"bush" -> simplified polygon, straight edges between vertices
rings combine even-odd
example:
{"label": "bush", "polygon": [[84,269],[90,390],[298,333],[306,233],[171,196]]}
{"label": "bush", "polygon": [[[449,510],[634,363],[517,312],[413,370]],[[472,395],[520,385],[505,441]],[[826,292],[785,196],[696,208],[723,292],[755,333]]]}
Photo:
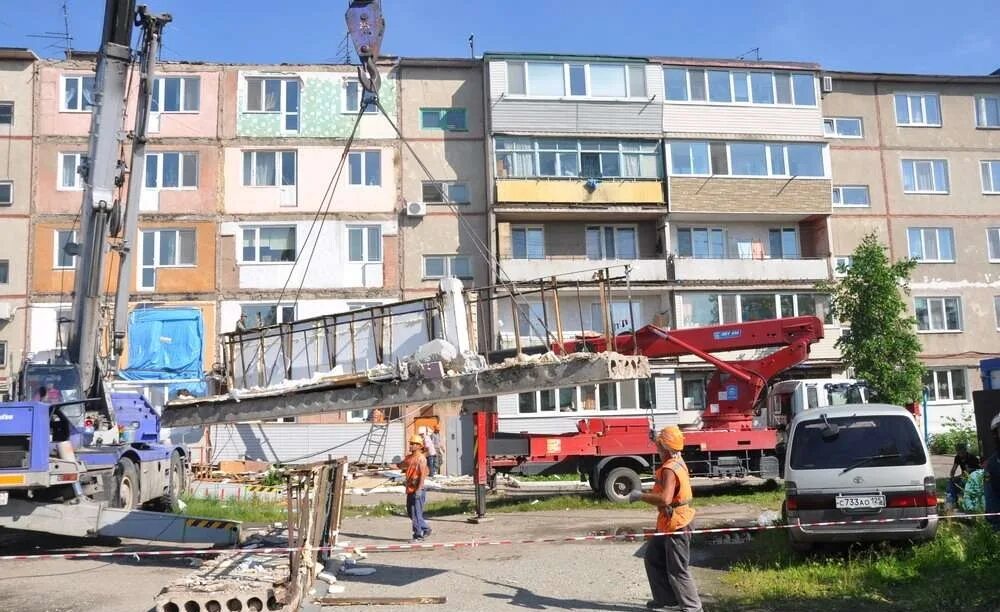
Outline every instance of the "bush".
{"label": "bush", "polygon": [[972,415],[967,411],[963,410],[960,418],[946,417],[942,420],[946,426],[946,432],[939,434],[935,434],[930,437],[929,445],[931,453],[941,455],[954,455],[957,451],[957,446],[961,441],[966,443],[970,452],[980,457],[979,442]]}

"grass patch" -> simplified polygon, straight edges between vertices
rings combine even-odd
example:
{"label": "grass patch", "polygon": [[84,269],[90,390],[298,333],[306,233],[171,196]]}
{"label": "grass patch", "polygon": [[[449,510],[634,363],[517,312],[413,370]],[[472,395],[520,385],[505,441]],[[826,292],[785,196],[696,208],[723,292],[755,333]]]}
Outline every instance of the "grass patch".
{"label": "grass patch", "polygon": [[532,482],[572,482],[576,483],[585,482],[580,480],[579,474],[554,474],[546,475],[538,474],[534,475],[512,474],[510,476],[519,481]]}
{"label": "grass patch", "polygon": [[283,522],[287,520],[286,505],[282,503],[253,497],[248,499],[235,500],[231,499],[221,500],[209,497],[184,496],[183,501],[188,505],[182,514],[199,517],[241,521],[251,523],[267,523],[279,521]]}
{"label": "grass patch", "polygon": [[1000,563],[1000,536],[985,523],[963,524],[949,522],[942,525],[934,541],[910,546],[875,545],[854,547],[825,557],[795,555],[788,550],[786,535],[780,532],[764,532],[755,539],[748,557],[734,565],[723,579],[738,594],[721,600],[722,609],[763,609],[777,611],[815,609],[856,612],[862,610],[929,612],[945,609],[980,610],[1000,610],[1000,590],[996,585],[996,569]]}

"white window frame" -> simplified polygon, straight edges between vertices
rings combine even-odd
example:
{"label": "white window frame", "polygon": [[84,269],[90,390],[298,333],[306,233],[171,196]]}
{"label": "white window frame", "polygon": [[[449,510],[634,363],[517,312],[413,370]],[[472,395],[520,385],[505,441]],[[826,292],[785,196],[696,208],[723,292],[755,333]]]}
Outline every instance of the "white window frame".
{"label": "white window frame", "polygon": [[[1000,227],[990,227],[986,229],[987,235],[987,251],[988,261],[991,263],[1000,263]],[[996,249],[997,257],[993,257],[992,252],[993,250],[990,246],[995,237]]]}
{"label": "white window frame", "polygon": [[[136,286],[141,291],[155,291],[156,283],[156,270],[170,268],[176,269],[181,268],[197,268],[197,230],[193,228],[157,228],[155,229],[140,230],[138,244],[139,248],[136,264]],[[175,251],[176,263],[161,263],[160,258],[161,254],[160,245],[162,235],[168,232],[175,233]],[[180,263],[181,251],[181,232],[191,232],[194,247],[192,253],[194,260],[190,263]],[[148,232],[153,234],[153,265],[144,265],[145,245],[145,236]],[[147,285],[143,284],[143,272],[148,269],[152,269],[154,274],[153,285]]]}
{"label": "white window frame", "polygon": [[0,113],[0,117],[9,116],[10,120],[7,122],[0,122],[0,125],[6,125],[12,127],[14,126],[14,110],[15,106],[13,101],[0,101],[0,108],[5,107],[9,107],[9,112],[4,112]]}
{"label": "white window frame", "polygon": [[[918,318],[917,325],[917,333],[924,334],[949,334],[962,333],[964,330],[964,316],[962,304],[962,300],[960,296],[916,296],[913,303],[915,315],[916,313],[918,300],[925,300],[928,313],[928,329],[920,329]],[[946,300],[955,300],[957,304],[958,318],[958,329],[953,329],[947,328]],[[932,329],[933,317],[931,314],[932,307],[931,302],[940,302],[940,306],[943,320],[946,327],[942,329]]]}
{"label": "white window frame", "polygon": [[[377,263],[381,263],[384,258],[383,229],[381,225],[377,224],[352,224],[346,226],[346,230],[347,234],[345,244],[347,251],[347,261],[355,264],[362,263],[366,264]],[[362,254],[361,259],[351,259],[350,246],[350,238],[352,231],[362,230]],[[379,240],[379,252],[377,257],[372,257],[369,247],[371,238],[370,232],[377,232]]]}
{"label": "white window frame", "polygon": [[[948,160],[943,158],[905,158],[901,160],[901,184],[904,194],[928,194],[945,195],[950,193],[950,165]],[[931,175],[934,184],[933,190],[921,190],[917,189],[917,164],[928,163],[932,164]],[[936,175],[934,171],[933,164],[940,162],[944,164],[944,173],[947,184],[947,188],[943,190],[938,188]],[[913,170],[913,190],[906,190],[905,183],[907,163],[912,164]]]}
{"label": "white window frame", "polygon": [[[703,225],[705,226],[685,226],[677,227],[675,232],[676,240],[675,252],[678,257],[697,259],[724,259],[728,258],[728,237],[726,229],[722,227]],[[706,232],[709,237],[709,252],[706,257],[702,257],[694,253],[694,232]],[[679,236],[682,231],[691,232],[691,238],[692,250],[690,255],[681,255],[679,252]],[[723,240],[723,252],[720,254],[713,253],[711,248],[712,242],[710,237],[713,232],[720,232]]]}
{"label": "white window frame", "polygon": [[[375,188],[383,186],[384,176],[382,160],[382,149],[366,149],[368,150],[353,151],[348,154],[347,184],[356,187],[368,187]],[[379,183],[369,184],[366,181],[368,165],[368,153],[377,153],[379,161]],[[356,162],[360,165],[360,173],[361,183],[356,183],[352,182],[351,165],[355,159],[360,161]]]}
{"label": "white window frame", "polygon": [[[201,77],[198,75],[181,75],[174,74],[170,75],[162,75],[155,78],[153,86],[156,89],[160,108],[155,112],[159,114],[198,114],[200,111],[200,103],[202,98],[201,85]],[[166,79],[179,79],[179,110],[174,111],[164,110],[164,106],[166,89]],[[198,82],[198,108],[192,109],[185,108],[186,94],[189,80],[193,80]]]}
{"label": "white window frame", "polygon": [[[824,117],[824,135],[829,138],[854,139],[863,139],[864,135],[863,118],[859,117]],[[859,130],[859,135],[849,135],[840,133],[839,126],[843,122],[857,122]],[[827,125],[831,128],[829,132],[827,130]]]}
{"label": "white window frame", "polygon": [[8,360],[7,356],[8,350],[8,342],[5,340],[0,340],[0,368],[6,368]]}
{"label": "white window frame", "polygon": [[[669,146],[676,142],[708,142],[708,160],[709,174],[674,174],[673,169],[672,157],[667,160],[666,166],[669,177],[693,177],[704,176],[736,178],[765,179],[786,179],[794,177],[790,172],[789,146],[805,144],[820,147],[823,174],[819,176],[794,175],[795,180],[830,180],[829,148],[827,144],[814,142],[774,142],[750,140],[728,141],[710,141],[698,140],[686,141],[678,139],[666,142]],[[734,174],[732,160],[732,144],[745,144],[764,145],[766,174]],[[727,173],[719,173],[712,163],[712,153],[711,146],[714,142],[725,146]],[[784,172],[780,174],[773,172],[774,166],[772,151],[773,147],[781,147],[781,160]],[[668,148],[671,156],[673,150]]]}
{"label": "white window frame", "polygon": [[[240,231],[237,246],[238,264],[263,265],[293,265],[301,246],[298,228],[295,224],[261,224],[259,225],[243,225],[239,226]],[[294,249],[296,257],[289,261],[260,261],[260,255],[261,241],[260,234],[263,229],[287,229],[289,228],[295,229],[295,242]],[[255,255],[253,260],[244,259],[243,244],[243,235],[246,230],[251,230],[255,231],[254,244]]]}
{"label": "white window frame", "polygon": [[64,186],[64,156],[75,156],[76,160],[76,168],[78,169],[82,163],[82,159],[87,157],[86,152],[60,152],[57,156],[57,191],[81,191],[83,188],[83,178],[78,172],[74,172],[74,186]]}
{"label": "white window frame", "polygon": [[[471,204],[471,191],[467,182],[459,181],[423,181],[421,184],[421,199],[424,203],[432,206],[437,205],[467,205]],[[467,198],[459,199],[455,199],[452,195],[452,189],[457,186],[464,186]],[[426,199],[425,195],[428,188],[433,188],[438,197],[444,197],[439,201]]]}
{"label": "white window frame", "polygon": [[[351,114],[356,115],[360,110],[361,104],[365,99],[366,91],[357,78],[352,78],[346,77],[342,80],[341,87],[340,113],[345,114]],[[353,109],[348,106],[347,102],[348,98],[347,93],[347,87],[352,84],[358,87],[358,107]],[[375,114],[379,112],[376,104],[369,104],[365,110],[365,114]]]}
{"label": "white window frame", "polygon": [[0,269],[5,271],[4,277],[0,277],[0,285],[8,285],[10,282],[10,261],[7,259],[0,259]]}
{"label": "white window frame", "polygon": [[[646,100],[650,98],[649,87],[649,80],[645,70],[646,64],[631,62],[601,62],[569,61],[565,62],[534,60],[507,60],[505,64],[519,63],[524,66],[524,94],[509,94],[509,79],[505,86],[506,95],[512,98],[593,100],[614,101],[627,101]],[[621,66],[624,72],[625,96],[596,96],[592,94],[591,79],[591,64]],[[561,64],[563,73],[563,95],[533,95],[530,89],[530,68],[532,64]],[[571,66],[582,65],[584,69],[585,89],[586,93],[582,95],[571,94],[570,71]],[[633,90],[631,79],[631,72],[630,67],[641,67],[643,75],[645,95],[641,96],[630,95]]]}
{"label": "white window frame", "polygon": [[[276,114],[281,115],[281,131],[290,134],[301,131],[302,106],[302,83],[299,78],[286,76],[248,75],[244,77],[246,95],[244,112],[248,114]],[[278,105],[278,110],[266,110],[266,83],[269,79],[281,82]],[[261,81],[261,109],[250,109],[250,81]],[[298,108],[294,111],[288,111],[288,85],[292,82],[296,83],[298,94]],[[291,129],[287,128],[287,117],[296,116],[296,127]]]}
{"label": "white window frame", "polygon": [[[980,160],[981,181],[982,193],[986,195],[1000,195],[1000,160]],[[998,177],[996,181],[993,180],[994,176]]]}
{"label": "white window frame", "polygon": [[[297,176],[299,165],[297,153],[298,149],[247,149],[241,151],[241,182],[243,187],[254,188],[270,188],[295,187],[297,184]],[[256,173],[257,166],[256,161],[256,156],[260,153],[271,153],[275,154],[275,184],[258,184]],[[282,184],[283,176],[283,162],[285,153],[291,153],[295,159],[295,174],[292,185],[287,185]],[[251,168],[250,183],[245,182],[247,178],[244,172],[245,162],[245,155],[251,154]]]}
{"label": "white window frame", "polygon": [[[546,259],[545,236],[545,229],[544,225],[538,224],[512,224],[510,228],[511,252],[511,258],[516,260],[531,261],[531,260],[538,261]],[[539,230],[542,234],[542,252],[540,257],[531,257],[528,255],[527,242],[527,232],[531,230]],[[525,230],[525,257],[518,257],[514,252],[514,242],[513,237],[515,230]]]}
{"label": "white window frame", "polygon": [[[616,305],[621,308],[623,313],[628,311],[630,314],[631,323],[638,329],[642,326],[642,301],[637,299],[631,300],[631,312],[629,309],[629,300],[622,300],[616,299],[606,304],[609,310],[610,316],[614,317],[614,309]],[[603,320],[598,323],[594,318],[594,312],[601,313],[601,302],[592,302],[590,306],[590,331],[596,331],[601,333],[605,333]],[[627,333],[632,330],[624,328],[621,330],[616,329],[612,332],[616,334],[623,333]],[[615,326],[615,321],[612,319],[612,325]]]}
{"label": "white window frame", "polygon": [[[293,304],[264,301],[258,302],[239,302],[241,314],[244,314],[243,310],[245,306],[256,307],[264,306],[265,307],[274,307],[276,311],[275,316],[276,320],[276,324],[288,323],[297,320],[297,304]],[[248,315],[247,328],[249,329],[256,325],[256,321],[250,321]],[[291,309],[291,316],[286,318],[287,309]]]}
{"label": "white window frame", "polygon": [[998,105],[1000,105],[1000,94],[981,94],[974,96],[974,114],[977,129],[1000,129],[1000,123],[993,125],[986,124],[986,103],[987,99],[996,100]]}
{"label": "white window frame", "polygon": [[994,303],[995,319],[996,329],[1000,332],[1000,296],[994,296]]}
{"label": "white window frame", "polygon": [[[468,109],[465,107],[420,107],[418,110],[418,122],[419,128],[423,131],[428,131],[452,133],[464,133],[469,132],[469,124]],[[451,128],[446,125],[435,127],[429,127],[425,125],[424,118],[424,113],[431,113],[438,112],[440,122],[441,116],[446,116],[448,113],[460,111],[463,121],[464,126],[461,128]]]}
{"label": "white window frame", "polygon": [[[591,260],[596,261],[621,260],[624,257],[619,257],[617,252],[610,257],[606,251],[605,232],[610,229],[614,234],[616,252],[618,249],[618,231],[630,229],[633,232],[636,260],[640,259],[639,232],[638,225],[634,224],[586,224],[584,230],[584,242],[586,251],[586,241],[587,233],[592,229],[599,229],[601,235],[600,246],[601,253],[599,258]],[[589,259],[589,252],[587,256]]]}
{"label": "white window frame", "polygon": [[77,243],[78,239],[78,230],[60,229],[56,229],[53,233],[53,269],[58,270],[71,270],[76,268],[78,255],[70,256],[70,265],[59,265],[60,260],[59,234],[63,232],[70,232],[69,242]]}
{"label": "white window frame", "polygon": [[[914,259],[921,263],[955,263],[955,254],[956,248],[953,228],[947,227],[908,227],[906,232],[907,240],[907,253],[909,254],[913,252],[914,245],[912,239],[911,232],[915,231],[919,232],[920,238],[920,248],[921,256]],[[927,249],[928,241],[924,235],[928,232],[933,232],[935,235],[935,243],[937,246],[937,252],[934,257],[930,257]],[[952,259],[945,259],[941,257],[942,250],[941,245],[941,239],[942,235],[946,235],[951,247],[952,255]]]}
{"label": "white window frame", "polygon": [[[892,93],[893,99],[893,113],[897,127],[941,127],[943,123],[943,110],[941,104],[939,92],[919,91],[898,91]],[[926,97],[935,97],[937,100],[937,104],[939,119],[938,123],[931,123],[927,121],[927,108]],[[899,122],[898,110],[896,106],[898,102],[897,96],[906,96],[907,102],[907,115],[910,120],[904,124]],[[920,108],[923,119],[922,122],[912,122],[913,110],[913,102],[914,98],[920,98]]]}
{"label": "white window frame", "polygon": [[[844,255],[842,256],[834,256],[833,263],[833,272],[834,276],[839,278],[847,276],[846,270],[849,270],[853,262],[853,257],[850,255]],[[845,269],[845,272],[840,272],[839,269],[843,265]]]}
{"label": "white window frame", "polygon": [[[60,112],[81,113],[91,113],[91,108],[84,108],[84,79],[89,78],[94,79],[94,85],[92,91],[92,95],[96,95],[96,74],[78,74],[74,75],[61,75],[60,80],[60,92],[59,90],[60,99],[59,104]],[[78,100],[78,108],[69,108],[66,104],[66,83],[71,80],[77,81],[79,95]]]}
{"label": "white window frame", "polygon": [[[930,386],[931,390],[928,399],[928,403],[940,404],[947,403],[963,403],[969,401],[970,390],[968,384],[968,379],[967,370],[962,367],[955,367],[951,368],[928,368],[927,372],[931,375],[932,384]],[[959,371],[965,380],[965,392],[967,397],[964,399],[954,399],[954,394],[955,396],[952,372]],[[937,397],[937,392],[938,376],[942,374],[946,374],[949,398],[944,398]]]}
{"label": "white window frame", "polygon": [[[815,74],[809,72],[781,70],[777,71],[742,69],[732,69],[721,67],[695,66],[663,66],[663,97],[666,104],[720,105],[737,106],[771,106],[787,108],[797,107],[808,108],[816,108],[819,104],[820,97],[817,87],[817,79]],[[729,82],[730,102],[711,100],[708,72],[729,72]],[[687,100],[672,100],[667,97],[667,80],[666,69],[673,69],[684,70],[687,96]],[[769,74],[771,82],[771,94],[772,102],[759,102],[754,100],[751,81],[753,73]],[[813,104],[797,104],[795,98],[794,76],[808,76],[812,78],[813,86]],[[703,71],[705,100],[691,100],[691,70],[698,70]],[[776,79],[777,74],[788,75],[792,103],[778,103]],[[745,75],[747,90],[747,101],[735,101],[735,86],[737,75]]]}
{"label": "white window frame", "polygon": [[[767,236],[766,257],[770,259],[787,260],[785,259],[802,260],[802,249],[800,232],[798,226],[790,226],[776,225],[767,227]],[[794,235],[795,250],[794,257],[787,257],[785,253],[784,237],[789,233]],[[771,251],[771,233],[777,231],[779,233],[782,252],[777,256]]]}
{"label": "white window frame", "polygon": [[0,199],[0,207],[8,207],[13,205],[14,201],[15,194],[14,189],[14,181],[11,179],[0,180],[0,186],[7,186],[9,189],[9,198],[6,200]]}
{"label": "white window frame", "polygon": [[[150,157],[157,157],[157,174],[156,178],[157,185],[149,188],[148,184],[144,184],[144,189],[160,191],[192,191],[197,190],[199,185],[200,165],[199,153],[193,152],[167,151],[156,151],[146,153],[147,163]],[[163,156],[166,154],[178,154],[178,159],[179,185],[176,187],[166,187],[162,186],[164,174],[163,169]],[[184,185],[184,162],[186,157],[193,157],[195,160],[194,185]],[[144,183],[145,183],[148,177],[148,172],[144,177]]]}
{"label": "white window frame", "polygon": [[[422,264],[423,280],[433,280],[451,277],[467,280],[473,279],[474,275],[472,267],[472,259],[469,255],[455,254],[442,254],[438,255],[422,255]],[[427,263],[429,259],[439,259],[443,260],[443,265],[444,273],[440,275],[433,275],[428,273],[427,268]],[[454,274],[455,266],[455,262],[459,259],[467,260],[469,273],[465,276],[458,276]]]}
{"label": "white window frame", "polygon": [[[870,190],[868,185],[834,185],[832,188],[832,204],[834,207],[849,208],[867,208],[871,206]],[[865,194],[866,203],[862,204],[845,203],[844,190],[852,190],[854,191],[863,190]]]}
{"label": "white window frame", "polygon": [[[724,292],[701,291],[686,292],[679,295],[679,306],[678,328],[691,329],[704,326],[683,324],[683,314],[685,299],[689,294],[700,295],[704,294],[715,295],[716,299],[715,307],[719,320],[708,325],[729,325],[743,323],[742,314],[742,300],[743,296],[760,295],[768,295],[774,299],[774,313],[779,318],[788,318],[782,316],[781,295],[793,295],[793,316],[820,316],[815,314],[803,314],[800,308],[799,301],[799,296],[813,296],[814,303],[821,298],[826,298],[826,317],[820,317],[825,327],[832,327],[837,325],[830,310],[830,303],[831,299],[828,294],[819,292],[798,290],[800,291],[777,291],[773,292],[761,291]],[[733,299],[733,311],[736,315],[736,320],[724,320],[723,316],[726,311],[723,299],[731,295]]]}

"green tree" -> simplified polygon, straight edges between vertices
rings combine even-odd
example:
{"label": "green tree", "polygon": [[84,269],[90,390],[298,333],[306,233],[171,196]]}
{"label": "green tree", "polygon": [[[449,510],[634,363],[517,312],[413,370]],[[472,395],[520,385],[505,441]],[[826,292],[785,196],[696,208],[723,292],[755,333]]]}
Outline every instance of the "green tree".
{"label": "green tree", "polygon": [[911,259],[890,262],[884,247],[875,234],[866,235],[853,253],[851,268],[839,270],[846,275],[838,281],[820,283],[819,287],[830,293],[832,314],[851,328],[836,343],[847,365],[853,368],[856,377],[864,380],[877,392],[879,401],[901,405],[921,399],[924,368],[918,358],[921,346],[915,331],[915,319],[907,314],[903,294],[909,294],[908,280],[917,262]]}

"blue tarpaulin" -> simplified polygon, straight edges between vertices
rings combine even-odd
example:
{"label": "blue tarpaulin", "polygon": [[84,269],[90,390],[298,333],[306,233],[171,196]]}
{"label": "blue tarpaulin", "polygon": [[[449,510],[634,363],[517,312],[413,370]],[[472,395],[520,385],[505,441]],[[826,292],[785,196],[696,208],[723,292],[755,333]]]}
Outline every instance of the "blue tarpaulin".
{"label": "blue tarpaulin", "polygon": [[[203,379],[204,328],[201,311],[195,308],[141,308],[130,312],[128,331],[128,366],[120,372],[120,377],[126,380],[160,380]],[[206,387],[203,383],[177,383],[176,388],[186,388],[194,395],[203,395]]]}

